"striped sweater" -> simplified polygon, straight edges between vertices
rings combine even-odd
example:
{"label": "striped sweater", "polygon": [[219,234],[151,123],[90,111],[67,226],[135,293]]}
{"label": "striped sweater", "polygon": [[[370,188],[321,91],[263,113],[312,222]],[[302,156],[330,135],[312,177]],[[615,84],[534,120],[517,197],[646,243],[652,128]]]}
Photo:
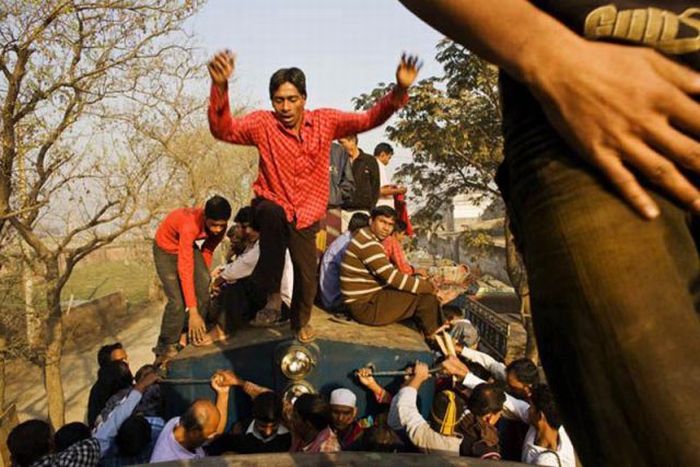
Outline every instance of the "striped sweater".
{"label": "striped sweater", "polygon": [[345,304],[368,301],[379,291],[387,287],[414,294],[432,293],[432,285],[428,282],[419,278],[402,273],[390,262],[385,253],[383,246],[371,232],[368,226],[358,231],[353,237],[347,249],[341,265],[340,278],[341,291]]}

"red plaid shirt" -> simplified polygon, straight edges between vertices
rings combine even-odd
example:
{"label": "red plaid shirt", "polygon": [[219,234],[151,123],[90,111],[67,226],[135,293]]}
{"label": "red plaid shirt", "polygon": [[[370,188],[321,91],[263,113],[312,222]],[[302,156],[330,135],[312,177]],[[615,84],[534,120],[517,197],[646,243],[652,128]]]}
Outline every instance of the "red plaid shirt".
{"label": "red plaid shirt", "polygon": [[274,202],[284,209],[289,222],[296,220],[296,228],[302,229],[310,226],[325,216],[329,195],[329,163],[331,142],[335,139],[369,130],[382,124],[401,106],[409,99],[406,94],[398,105],[393,90],[365,113],[350,113],[332,109],[321,109],[305,111],[299,137],[282,125],[271,111],[255,111],[241,117],[232,118],[227,91],[223,92],[212,84],[208,115],[211,133],[215,138],[235,144],[256,146],[260,156],[258,177],[253,186],[256,195]]}
{"label": "red plaid shirt", "polygon": [[415,273],[415,269],[410,264],[406,258],[403,248],[393,235],[389,235],[382,241],[382,245],[389,260],[401,272],[407,275],[412,275]]}

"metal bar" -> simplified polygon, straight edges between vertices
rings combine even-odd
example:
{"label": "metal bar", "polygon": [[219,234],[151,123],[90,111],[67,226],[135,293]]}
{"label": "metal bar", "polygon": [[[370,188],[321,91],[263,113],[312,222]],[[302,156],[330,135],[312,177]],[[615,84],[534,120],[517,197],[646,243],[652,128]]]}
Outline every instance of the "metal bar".
{"label": "metal bar", "polygon": [[199,379],[177,378],[167,378],[165,379],[160,379],[159,382],[165,384],[170,384],[174,385],[183,384],[210,384],[211,379]]}

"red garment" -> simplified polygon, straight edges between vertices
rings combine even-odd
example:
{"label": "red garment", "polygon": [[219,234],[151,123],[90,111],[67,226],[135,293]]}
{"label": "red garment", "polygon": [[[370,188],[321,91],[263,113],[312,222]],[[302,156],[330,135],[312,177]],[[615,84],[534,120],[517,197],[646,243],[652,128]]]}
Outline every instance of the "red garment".
{"label": "red garment", "polygon": [[405,194],[394,194],[394,201],[395,209],[397,213],[397,218],[405,222],[407,227],[406,229],[406,233],[409,237],[413,236],[414,232],[408,212],[406,203]]}
{"label": "red garment", "polygon": [[395,106],[393,90],[365,113],[350,113],[332,109],[305,111],[299,137],[283,126],[275,117],[273,111],[255,111],[241,117],[232,118],[227,91],[223,92],[212,84],[208,116],[211,133],[215,138],[235,144],[256,146],[260,156],[258,177],[253,186],[256,195],[276,203],[284,209],[289,222],[297,221],[296,228],[302,229],[310,226],[325,216],[329,195],[329,171],[331,142],[335,139],[369,130],[382,124],[402,105],[408,100],[407,94],[399,104]]}
{"label": "red garment", "polygon": [[393,235],[388,235],[382,242],[383,247],[390,262],[395,265],[397,269],[404,274],[409,275],[414,275],[414,269],[407,260],[405,254],[401,245]]}
{"label": "red garment", "polygon": [[222,239],[226,229],[218,236],[209,235],[205,229],[203,208],[179,208],[168,214],[157,230],[155,237],[155,242],[157,246],[167,253],[178,255],[178,273],[186,307],[191,308],[197,307],[194,280],[194,257],[193,250],[196,240],[205,239],[201,249],[207,267],[211,266],[213,252]]}

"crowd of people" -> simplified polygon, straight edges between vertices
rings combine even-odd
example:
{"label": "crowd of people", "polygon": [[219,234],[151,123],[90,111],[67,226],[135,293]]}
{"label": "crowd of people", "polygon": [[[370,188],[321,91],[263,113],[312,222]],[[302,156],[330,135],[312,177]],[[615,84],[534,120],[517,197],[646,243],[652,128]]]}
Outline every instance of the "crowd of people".
{"label": "crowd of people", "polygon": [[[195,400],[183,415],[165,422],[158,414],[157,373],[147,364],[132,379],[124,350],[114,347],[103,352],[97,382],[90,395],[89,425],[72,423],[54,433],[45,421],[31,420],[16,426],[7,442],[16,465],[91,465],[136,458],[154,460],[197,458],[215,452],[259,452],[263,448],[308,452],[416,450],[551,465],[575,465],[573,447],[561,420],[565,419],[584,461],[593,465],[696,465],[700,451],[695,393],[700,377],[696,356],[699,349],[697,224],[700,196],[696,182],[699,74],[696,8],[691,1],[633,0],[619,7],[606,1],[476,1],[472,2],[400,0],[421,18],[501,68],[505,160],[497,178],[529,276],[534,322],[551,391],[531,361],[517,360],[505,365],[474,349],[475,333],[456,313],[445,323],[447,294],[407,262],[391,238],[411,229],[405,210],[405,188],[392,184],[385,173],[392,147],[382,143],[370,157],[359,149],[357,135],[382,124],[405,103],[420,66],[416,57],[402,56],[393,89],[366,112],[348,113],[332,109],[306,110],[306,80],[299,68],[280,69],[271,77],[269,91],[273,109],[233,118],[227,92],[235,61],[231,52],[218,53],[208,66],[212,82],[208,117],[213,136],[225,142],[257,147],[261,164],[251,205],[237,214],[230,263],[210,274],[213,251],[225,235],[232,208],[223,197],[213,196],[204,207],[173,211],[158,228],[153,257],[168,300],[155,353],[157,365],[165,362],[187,344],[202,345],[231,336],[242,323],[268,327],[289,321],[296,340],[306,344],[317,337],[309,318],[319,287],[317,250],[327,251],[321,261],[320,304],[369,326],[412,318],[430,343],[448,323],[458,336],[459,352],[447,352],[433,369],[418,361],[407,374],[405,385],[393,396],[372,379],[371,368],[357,371],[358,381],[389,409],[386,417],[357,420],[357,393],[342,387],[329,394],[303,394],[292,404],[280,403],[279,396],[224,369],[211,376],[216,401]],[[238,387],[252,398],[253,419],[226,433],[228,395],[231,387]],[[416,408],[417,390],[432,376],[437,388],[428,420]],[[520,438],[509,423],[523,423]],[[562,407],[561,417],[552,392]]]}
{"label": "crowd of people", "polygon": [[[72,422],[54,432],[47,422],[36,419],[23,422],[11,431],[7,443],[14,466],[115,466],[164,461],[198,459],[207,456],[284,452],[310,453],[347,451],[435,453],[450,456],[516,460],[535,465],[576,466],[574,451],[548,386],[541,383],[538,369],[532,361],[525,359],[516,360],[507,365],[478,350],[478,332],[455,308],[449,308],[449,319],[444,326],[455,336],[456,355],[442,356],[435,352],[435,367],[431,370],[426,363],[418,361],[406,370],[403,387],[394,395],[373,378],[373,368],[361,368],[354,372],[354,384],[336,388],[326,394],[304,394],[292,399],[284,399],[269,389],[243,379],[231,370],[218,370],[210,378],[213,397],[194,400],[181,415],[166,420],[158,373],[152,364],[144,365],[132,376],[126,351],[119,342],[104,346],[98,352],[98,377],[90,392],[87,423]],[[435,390],[429,417],[422,417],[417,404],[417,396],[422,384],[433,377]],[[229,393],[233,389],[247,400],[249,417],[235,415],[236,423],[229,424]],[[379,407],[374,413],[358,414],[359,397],[374,399]]]}

